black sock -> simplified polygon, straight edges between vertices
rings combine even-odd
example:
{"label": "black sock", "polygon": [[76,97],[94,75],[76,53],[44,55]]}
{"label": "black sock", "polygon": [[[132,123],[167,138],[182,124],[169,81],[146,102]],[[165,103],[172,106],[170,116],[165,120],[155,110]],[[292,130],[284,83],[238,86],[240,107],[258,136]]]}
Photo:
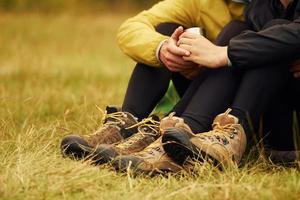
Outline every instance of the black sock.
{"label": "black sock", "polygon": [[230,114],[238,118],[239,122],[243,127],[248,141],[252,141],[254,136],[256,135],[255,132],[256,132],[258,128],[257,127],[257,122],[254,122],[248,112],[244,111],[241,109],[237,108],[233,108]]}

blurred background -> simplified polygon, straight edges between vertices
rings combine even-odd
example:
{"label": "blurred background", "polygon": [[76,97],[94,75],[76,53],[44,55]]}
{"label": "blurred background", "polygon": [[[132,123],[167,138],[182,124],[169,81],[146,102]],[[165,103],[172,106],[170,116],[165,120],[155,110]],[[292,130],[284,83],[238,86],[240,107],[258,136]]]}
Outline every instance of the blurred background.
{"label": "blurred background", "polygon": [[145,8],[159,0],[0,0],[0,9],[3,11],[27,12],[29,11],[52,12],[61,12],[73,10],[84,12],[93,12],[104,11],[108,9],[111,10],[116,10],[125,11],[138,9]]}
{"label": "blurred background", "polygon": [[[29,125],[33,124],[45,127],[54,122],[63,123],[64,130],[88,133],[98,127],[101,115],[95,105],[103,109],[108,105],[121,105],[131,73],[135,65],[134,61],[122,53],[117,44],[116,37],[119,26],[127,19],[135,15],[139,12],[152,6],[158,0],[16,0],[0,0],[0,127],[3,122],[14,129],[0,130],[0,137],[17,134],[7,132],[17,132],[23,127],[25,123]],[[171,92],[164,100],[161,109],[161,113],[169,110],[176,100],[176,92]]]}

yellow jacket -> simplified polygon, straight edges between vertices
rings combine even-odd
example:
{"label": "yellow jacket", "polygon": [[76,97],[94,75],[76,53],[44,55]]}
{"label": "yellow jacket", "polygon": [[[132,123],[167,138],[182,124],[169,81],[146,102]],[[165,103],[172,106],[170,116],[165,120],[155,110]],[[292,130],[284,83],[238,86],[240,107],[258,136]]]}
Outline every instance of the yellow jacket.
{"label": "yellow jacket", "polygon": [[230,0],[165,0],[158,3],[148,10],[142,12],[136,16],[129,19],[122,24],[117,35],[117,40],[120,47],[124,53],[136,61],[152,66],[160,66],[160,64],[156,57],[156,49],[160,43],[168,37],[155,32],[155,28],[159,23],[170,22],[179,24],[187,28],[196,26],[204,28],[207,38],[214,42],[218,34],[225,25],[234,19],[242,19],[244,7],[242,3],[235,3]]}

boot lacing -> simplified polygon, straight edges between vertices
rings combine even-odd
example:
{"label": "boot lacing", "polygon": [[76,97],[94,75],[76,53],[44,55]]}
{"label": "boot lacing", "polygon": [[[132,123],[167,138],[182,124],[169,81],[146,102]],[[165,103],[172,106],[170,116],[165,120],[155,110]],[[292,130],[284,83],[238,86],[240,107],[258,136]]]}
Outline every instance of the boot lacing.
{"label": "boot lacing", "polygon": [[[96,142],[100,140],[102,139],[100,138],[106,137],[106,136],[102,134],[106,132],[104,131],[111,128],[110,124],[111,125],[113,125],[117,128],[120,129],[119,125],[125,125],[126,122],[122,119],[129,117],[127,116],[129,115],[123,112],[116,112],[108,114],[106,110],[102,118],[103,128],[99,130],[101,131],[97,131],[92,134],[88,135],[87,138],[90,142],[94,141]],[[119,139],[119,135],[115,134],[111,134],[113,135],[110,135],[109,140],[117,141]],[[107,134],[110,134],[110,131],[107,131]],[[107,119],[113,119],[108,121],[107,120]]]}
{"label": "boot lacing", "polygon": [[[117,125],[122,124],[120,125],[125,125],[126,122],[122,119],[129,117],[127,116],[129,115],[123,112],[116,112],[108,114],[107,115],[107,111],[105,111],[105,112],[102,119],[103,124],[108,125]],[[112,120],[106,121],[108,120],[106,119],[114,119]]]}
{"label": "boot lacing", "polygon": [[200,134],[199,137],[199,138],[210,141],[211,142],[217,142],[222,143],[225,145],[229,144],[229,140],[232,139],[234,139],[235,135],[237,135],[238,131],[230,124],[226,125],[223,126],[218,123],[217,123],[215,124],[214,125],[214,129],[208,132]]}
{"label": "boot lacing", "polygon": [[127,128],[125,129],[130,129],[132,128],[139,127],[139,129],[143,128],[145,132],[145,133],[140,130],[139,131],[139,132],[135,134],[131,137],[126,140],[119,145],[118,146],[118,147],[127,149],[128,148],[129,148],[136,143],[144,139],[144,137],[148,135],[151,136],[156,137],[159,133],[159,131],[158,131],[160,123],[154,120],[150,117],[149,117],[134,125]]}

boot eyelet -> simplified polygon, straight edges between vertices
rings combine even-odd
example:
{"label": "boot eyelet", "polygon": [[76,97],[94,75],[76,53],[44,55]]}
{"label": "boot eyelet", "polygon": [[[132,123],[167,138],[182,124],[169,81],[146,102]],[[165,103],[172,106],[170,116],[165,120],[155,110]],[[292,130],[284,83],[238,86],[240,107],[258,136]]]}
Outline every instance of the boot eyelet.
{"label": "boot eyelet", "polygon": [[229,138],[234,139],[235,135],[233,134],[229,136],[231,137]]}
{"label": "boot eyelet", "polygon": [[228,145],[229,143],[230,142],[226,139],[224,139],[223,142],[224,145]]}
{"label": "boot eyelet", "polygon": [[235,128],[233,133],[235,134],[238,134],[238,130],[236,129]]}

